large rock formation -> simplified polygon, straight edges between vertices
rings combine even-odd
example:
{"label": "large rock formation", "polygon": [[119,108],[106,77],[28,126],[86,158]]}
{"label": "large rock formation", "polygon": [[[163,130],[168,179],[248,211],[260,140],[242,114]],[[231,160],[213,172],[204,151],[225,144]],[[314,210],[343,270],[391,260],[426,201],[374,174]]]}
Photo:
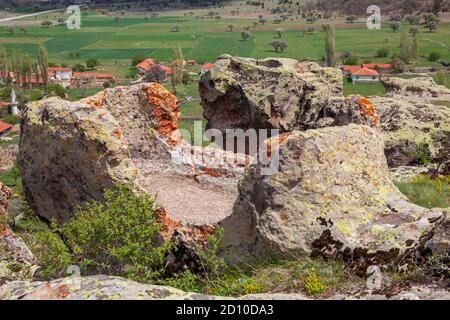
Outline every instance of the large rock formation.
{"label": "large rock formation", "polygon": [[245,156],[226,153],[221,150],[196,148],[189,145],[178,130],[178,100],[160,84],[151,83],[105,90],[92,97],[73,103],[55,97],[28,104],[21,126],[20,150],[18,160],[26,197],[29,203],[38,214],[48,219],[55,218],[60,223],[65,223],[70,219],[77,206],[92,199],[101,200],[105,188],[109,188],[119,183],[132,183],[139,189],[158,196],[158,201],[172,217],[199,224],[217,221],[230,214],[236,193],[236,180],[251,159]]}
{"label": "large rock formation", "polygon": [[[12,281],[0,287],[0,300],[219,300],[233,299],[244,300],[312,300],[312,298],[300,293],[273,293],[251,294],[236,298],[214,296],[182,291],[171,287],[144,284],[117,277],[100,275],[85,277],[71,277],[45,282]],[[399,289],[394,292],[389,292],[372,294],[365,292],[342,293],[331,296],[329,300],[412,300],[450,300],[450,293],[444,288],[432,284],[430,285],[415,285]]]}
{"label": "large rock formation", "polygon": [[394,77],[383,77],[382,82],[387,91],[387,96],[402,99],[411,99],[412,101],[423,100],[430,100],[439,98],[443,100],[446,99],[450,99],[450,90],[444,86],[435,84],[436,83],[432,77],[420,77],[405,79]]}
{"label": "large rock formation", "polygon": [[444,164],[450,161],[450,108],[421,102],[411,102],[392,98],[376,97],[370,97],[380,118],[380,122],[386,144],[385,147],[385,153],[390,167],[394,167],[418,164],[431,161]]}
{"label": "large rock formation", "polygon": [[352,123],[375,126],[380,122],[386,142],[385,152],[390,166],[414,165],[429,161],[441,163],[441,173],[450,172],[450,109],[443,106],[436,106],[426,102],[433,99],[450,100],[450,90],[435,83],[432,78],[403,79],[385,76],[383,82],[387,88],[389,98],[375,97],[368,99],[357,95],[343,98],[342,75],[339,69],[323,68],[314,63],[301,63],[292,59],[270,59],[260,60],[240,58],[225,55],[220,57],[211,71],[202,76],[200,83],[200,93],[208,128],[218,129],[225,133],[227,129],[278,129],[282,132],[286,132],[331,126],[340,126]]}
{"label": "large rock formation", "polygon": [[364,113],[367,103],[358,96],[351,97],[347,99],[342,97],[343,84],[340,70],[333,68],[324,68],[313,62],[305,62],[301,63],[293,59],[278,59],[272,58],[261,60],[234,57],[227,55],[223,55],[217,61],[211,71],[202,76],[199,86],[204,112],[204,116],[207,121],[207,128],[219,129],[224,132],[228,129],[279,129],[282,133],[297,129],[302,130],[324,126],[339,125],[345,125],[351,123],[372,124],[377,122],[375,114]]}
{"label": "large rock formation", "polygon": [[[277,64],[273,60],[253,61],[226,57],[202,81],[204,87],[206,78],[212,77],[204,100],[226,113],[239,101],[234,93],[239,88],[247,96],[244,108],[251,111],[251,120],[245,124],[212,116],[209,121],[217,121],[219,128],[257,126],[290,131],[263,142],[275,162],[278,155],[277,142],[281,143],[279,150],[279,170],[262,176],[263,163],[253,161],[253,157],[211,148],[193,147],[184,140],[177,126],[178,106],[176,98],[159,84],[143,84],[106,90],[92,97],[76,102],[68,102],[58,98],[51,98],[29,104],[22,122],[20,149],[18,160],[27,199],[36,212],[47,219],[56,218],[61,225],[71,218],[76,207],[91,199],[102,200],[103,189],[125,182],[133,184],[138,191],[156,195],[161,208],[159,216],[167,231],[164,237],[175,241],[194,254],[196,243],[204,243],[215,227],[204,223],[220,223],[225,229],[225,243],[229,252],[244,252],[284,257],[299,254],[318,254],[350,260],[361,269],[370,264],[399,264],[429,237],[443,215],[442,210],[430,210],[410,204],[392,184],[383,151],[384,143],[378,128],[379,120],[372,102],[363,97],[356,96],[345,98],[336,93],[342,88],[334,81],[337,70],[321,68],[314,64],[299,64],[291,60],[283,60]],[[276,97],[256,99],[255,92],[264,80],[278,91]],[[175,256],[174,268],[178,270],[188,263]],[[286,87],[290,76],[300,87],[293,91]],[[286,91],[301,95],[294,101]],[[283,100],[291,107],[281,112]],[[197,227],[184,227],[185,222],[194,223]],[[222,88],[223,95],[210,93]],[[271,105],[278,106],[270,113]]]}
{"label": "large rock formation", "polygon": [[286,258],[308,254],[342,258],[364,272],[368,265],[378,265],[403,264],[406,257],[410,256],[431,235],[436,223],[442,220],[444,210],[430,210],[410,203],[393,184],[383,152],[384,144],[379,131],[366,126],[349,125],[340,127],[332,127],[287,133],[275,138],[280,140],[279,157],[279,172],[269,175],[262,175],[263,164],[253,164],[239,184],[240,193],[233,214],[222,223],[225,230],[224,242],[228,249],[227,258],[251,256],[258,258],[275,255]]}

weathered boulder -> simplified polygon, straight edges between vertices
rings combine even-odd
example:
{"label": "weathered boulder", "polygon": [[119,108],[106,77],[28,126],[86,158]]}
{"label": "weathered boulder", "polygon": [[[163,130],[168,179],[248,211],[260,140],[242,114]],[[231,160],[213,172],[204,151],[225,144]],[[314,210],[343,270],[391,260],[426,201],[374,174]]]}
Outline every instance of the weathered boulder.
{"label": "weathered boulder", "polygon": [[404,166],[434,162],[444,164],[450,161],[450,108],[418,102],[410,102],[393,98],[375,97],[369,97],[375,107],[380,118],[380,122],[385,141],[385,153],[390,167]]}
{"label": "weathered boulder", "polygon": [[36,259],[22,239],[14,234],[8,225],[6,217],[8,202],[11,196],[11,190],[0,182],[0,284],[7,280],[30,280],[37,269],[38,268]]}
{"label": "weathered boulder", "polygon": [[448,278],[450,278],[450,208],[448,208],[446,218],[434,231],[432,237],[425,243],[423,247],[419,249],[419,254],[426,259],[428,259],[427,263],[431,273]]}
{"label": "weathered boulder", "polygon": [[[28,104],[21,126],[21,136],[18,160],[26,197],[32,208],[40,215],[48,219],[55,218],[61,224],[69,220],[77,206],[89,200],[101,200],[105,188],[109,188],[119,183],[130,183],[135,185],[136,189],[145,191],[153,195],[159,194],[158,202],[165,208],[170,216],[198,223],[214,222],[229,214],[236,195],[236,180],[251,160],[247,157],[209,148],[203,149],[190,146],[183,138],[178,128],[178,100],[160,84],[146,83],[127,87],[118,87],[101,92],[94,96],[77,102],[70,102],[57,98],[50,98]],[[184,198],[180,198],[179,190],[185,190]],[[195,217],[207,218],[199,222]],[[205,215],[209,210],[213,215]],[[172,188],[175,182],[178,188]],[[180,201],[172,201],[178,197]]]}
{"label": "weathered boulder", "polygon": [[357,270],[365,271],[368,265],[401,265],[431,234],[433,229],[443,216],[442,210],[436,209],[431,210],[412,204],[398,190],[392,182],[383,151],[384,145],[382,137],[378,130],[366,126],[350,125],[286,133],[271,139],[279,139],[279,172],[268,175],[261,174],[264,167],[261,163],[251,165],[239,185],[239,196],[232,214],[221,223],[224,228],[224,256],[229,260],[241,259],[247,255],[260,258],[268,256],[289,257],[300,255],[321,255],[328,258],[338,257],[353,264]]}
{"label": "weathered boulder", "polygon": [[417,99],[424,99],[429,100],[434,98],[445,97],[450,98],[450,89],[446,88],[447,87],[441,85],[437,85],[432,77],[419,77],[406,79],[394,77],[383,77],[382,82],[385,87],[387,91],[387,96],[395,98],[406,99],[412,99],[413,101],[417,101]]}
{"label": "weathered boulder", "polygon": [[190,293],[166,286],[149,285],[118,277],[98,275],[99,276],[73,277],[62,278],[48,282],[33,282],[17,281],[9,282],[0,287],[0,300],[15,300],[19,299],[24,300],[84,300],[201,300],[214,299],[214,297],[194,293]]}
{"label": "weathered boulder", "polygon": [[[100,275],[96,276],[76,277],[63,278],[45,282],[12,281],[0,286],[0,300],[235,300],[314,300],[310,297],[302,293],[272,293],[250,294],[235,298],[208,295],[184,291],[166,286],[143,284],[119,277]],[[416,284],[408,287],[404,287],[393,292],[370,294],[365,292],[339,293],[332,296],[326,300],[450,300],[450,294],[447,289],[435,284]]]}
{"label": "weathered boulder", "polygon": [[199,86],[207,127],[221,130],[232,129],[278,129],[282,132],[287,132],[295,129],[304,130],[321,126],[344,125],[351,123],[372,124],[376,116],[373,110],[365,114],[368,104],[367,100],[361,101],[359,96],[344,98],[342,94],[343,87],[342,80],[342,75],[339,69],[331,68],[324,68],[313,62],[299,62],[293,59],[273,58],[261,60],[234,57],[227,55],[222,55],[216,62],[213,69],[202,76]]}

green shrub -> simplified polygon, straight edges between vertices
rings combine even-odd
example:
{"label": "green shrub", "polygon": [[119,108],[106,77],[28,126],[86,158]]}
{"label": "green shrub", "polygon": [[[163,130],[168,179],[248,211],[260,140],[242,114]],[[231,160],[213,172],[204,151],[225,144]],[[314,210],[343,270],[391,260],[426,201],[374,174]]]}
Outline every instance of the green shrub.
{"label": "green shrub", "polygon": [[344,57],[343,64],[346,65],[358,65],[358,58],[355,56],[351,55],[349,56],[345,58]]}
{"label": "green shrub", "polygon": [[115,191],[107,190],[104,195],[105,202],[91,201],[77,211],[72,221],[62,226],[61,233],[67,244],[73,253],[73,261],[86,273],[121,275],[134,280],[144,282],[150,282],[162,277],[165,273],[164,260],[172,245],[159,239],[162,226],[155,218],[154,213],[156,206],[154,199],[145,194],[135,195],[130,186],[119,185]]}
{"label": "green shrub", "polygon": [[429,60],[434,62],[435,61],[439,60],[441,57],[441,55],[440,54],[436,52],[432,52],[431,54],[430,52],[429,59]]}
{"label": "green shrub", "polygon": [[381,48],[377,50],[376,55],[378,57],[388,57],[390,52],[389,49],[385,48]]}
{"label": "green shrub", "polygon": [[317,295],[322,293],[325,291],[326,287],[320,280],[314,268],[311,268],[305,278],[304,283],[304,288],[307,293],[311,295]]}
{"label": "green shrub", "polygon": [[3,121],[12,125],[18,124],[20,122],[21,118],[21,117],[16,115],[10,114],[8,114],[3,117],[2,116],[2,121]]}

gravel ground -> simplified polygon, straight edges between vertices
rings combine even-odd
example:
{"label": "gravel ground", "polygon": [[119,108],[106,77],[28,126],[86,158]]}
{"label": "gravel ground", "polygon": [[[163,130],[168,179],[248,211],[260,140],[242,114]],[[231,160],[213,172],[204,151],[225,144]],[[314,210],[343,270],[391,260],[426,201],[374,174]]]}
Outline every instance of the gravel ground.
{"label": "gravel ground", "polygon": [[207,223],[214,223],[219,221],[231,214],[235,200],[237,197],[237,187],[233,188],[197,180],[194,176],[186,175],[173,172],[154,173],[156,172],[147,175],[139,184],[151,194],[155,195],[159,204],[165,208],[170,217],[186,223],[197,225],[201,225]]}

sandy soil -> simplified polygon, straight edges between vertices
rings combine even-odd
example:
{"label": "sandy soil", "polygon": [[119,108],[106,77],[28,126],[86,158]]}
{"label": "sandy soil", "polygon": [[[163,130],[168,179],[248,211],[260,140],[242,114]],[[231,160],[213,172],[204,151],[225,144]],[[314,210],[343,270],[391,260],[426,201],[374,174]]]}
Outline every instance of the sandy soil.
{"label": "sandy soil", "polygon": [[141,182],[141,186],[151,194],[155,195],[158,203],[165,208],[169,216],[180,221],[197,225],[201,225],[207,223],[214,223],[219,221],[231,214],[234,203],[237,196],[237,189],[235,190],[217,185],[198,181],[192,176],[184,175],[172,172],[164,173],[153,173],[149,175]]}

